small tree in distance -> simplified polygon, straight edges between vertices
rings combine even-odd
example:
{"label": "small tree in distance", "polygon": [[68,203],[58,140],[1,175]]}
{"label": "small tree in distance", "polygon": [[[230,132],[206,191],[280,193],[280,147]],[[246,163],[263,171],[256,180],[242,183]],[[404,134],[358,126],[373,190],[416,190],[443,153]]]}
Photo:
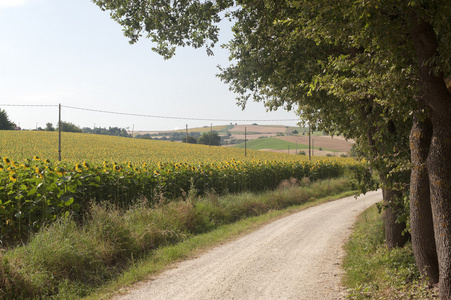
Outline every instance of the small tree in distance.
{"label": "small tree in distance", "polygon": [[197,139],[195,137],[191,136],[189,136],[185,137],[182,141],[184,143],[197,144]]}
{"label": "small tree in distance", "polygon": [[55,128],[54,128],[52,123],[48,122],[47,124],[46,122],[46,126],[45,130],[48,131],[55,131]]}
{"label": "small tree in distance", "polygon": [[214,131],[212,132],[204,132],[198,140],[198,144],[211,145],[215,146],[219,146],[221,145],[220,140],[221,142],[221,139],[218,133]]}
{"label": "small tree in distance", "polygon": [[[75,125],[75,124],[68,122],[61,121],[61,131],[66,132],[71,132],[82,133],[82,129]],[[59,128],[58,126],[57,128]]]}

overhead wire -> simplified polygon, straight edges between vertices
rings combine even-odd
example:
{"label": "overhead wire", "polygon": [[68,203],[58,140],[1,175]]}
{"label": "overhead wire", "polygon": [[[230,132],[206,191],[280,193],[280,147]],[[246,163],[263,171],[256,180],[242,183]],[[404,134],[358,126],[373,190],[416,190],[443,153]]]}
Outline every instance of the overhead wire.
{"label": "overhead wire", "polygon": [[[202,121],[230,122],[275,122],[294,121],[298,121],[298,119],[274,119],[270,120],[258,119],[231,119],[209,118],[201,118],[187,117],[165,116],[153,115],[122,112],[104,110],[85,108],[72,106],[62,105],[60,107],[78,110],[88,111],[102,113],[122,115],[140,117],[154,118],[169,119],[181,120]],[[0,106],[19,106],[42,107],[57,107],[60,105],[54,105],[32,104],[0,104]]]}

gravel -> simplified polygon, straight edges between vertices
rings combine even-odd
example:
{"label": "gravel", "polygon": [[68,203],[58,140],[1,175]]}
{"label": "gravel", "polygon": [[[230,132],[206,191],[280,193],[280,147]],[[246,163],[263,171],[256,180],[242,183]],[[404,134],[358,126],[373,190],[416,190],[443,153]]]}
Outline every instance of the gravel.
{"label": "gravel", "polygon": [[342,270],[341,264],[344,253],[342,246],[349,236],[357,215],[370,206],[382,200],[381,191],[368,193],[358,198],[348,197],[310,208],[275,221],[245,236],[215,248],[194,259],[181,262],[154,278],[136,285],[127,294],[114,298],[118,300],[133,299],[137,300],[150,299],[197,299],[318,299],[344,299],[347,295],[341,283]]}

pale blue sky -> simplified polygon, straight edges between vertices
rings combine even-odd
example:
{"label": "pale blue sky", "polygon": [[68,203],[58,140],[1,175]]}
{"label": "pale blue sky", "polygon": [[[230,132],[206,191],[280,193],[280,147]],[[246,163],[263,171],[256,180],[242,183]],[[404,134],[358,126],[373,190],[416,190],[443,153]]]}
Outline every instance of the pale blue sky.
{"label": "pale blue sky", "polygon": [[[200,121],[126,116],[77,110],[63,107],[68,106],[145,115],[187,118],[241,120],[276,120],[296,119],[295,112],[266,112],[262,103],[250,103],[244,112],[236,104],[235,95],[228,90],[228,86],[214,76],[219,72],[216,65],[228,65],[227,53],[218,46],[214,48],[215,56],[208,57],[204,49],[179,48],[175,57],[166,61],[159,55],[151,51],[152,43],[144,38],[134,45],[130,45],[127,38],[123,36],[121,27],[89,0],[0,0],[0,104],[47,105],[63,105],[62,119],[82,127],[104,127],[113,126],[138,130],[165,130],[189,127],[229,124],[221,121]],[[58,119],[58,107],[16,107],[0,106],[6,110],[11,120],[25,129],[44,127],[47,122],[52,122],[55,126]],[[256,122],[262,124],[295,125],[297,121]],[[230,32],[223,31],[222,43],[230,37]],[[244,125],[252,122],[237,122]]]}

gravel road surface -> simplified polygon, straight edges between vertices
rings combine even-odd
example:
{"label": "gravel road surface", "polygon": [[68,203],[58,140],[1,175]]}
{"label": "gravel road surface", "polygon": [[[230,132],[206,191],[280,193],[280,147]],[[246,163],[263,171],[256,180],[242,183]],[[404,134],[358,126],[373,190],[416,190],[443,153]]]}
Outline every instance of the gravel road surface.
{"label": "gravel road surface", "polygon": [[313,207],[275,221],[247,235],[211,250],[194,259],[181,262],[151,280],[140,283],[131,289],[128,294],[115,298],[121,300],[132,299],[136,300],[153,299],[200,299],[307,299],[344,299],[346,294],[340,283],[342,273],[341,264],[344,252],[342,246],[349,236],[357,215],[370,206],[383,199],[380,191],[368,193],[358,198],[348,197]]}

